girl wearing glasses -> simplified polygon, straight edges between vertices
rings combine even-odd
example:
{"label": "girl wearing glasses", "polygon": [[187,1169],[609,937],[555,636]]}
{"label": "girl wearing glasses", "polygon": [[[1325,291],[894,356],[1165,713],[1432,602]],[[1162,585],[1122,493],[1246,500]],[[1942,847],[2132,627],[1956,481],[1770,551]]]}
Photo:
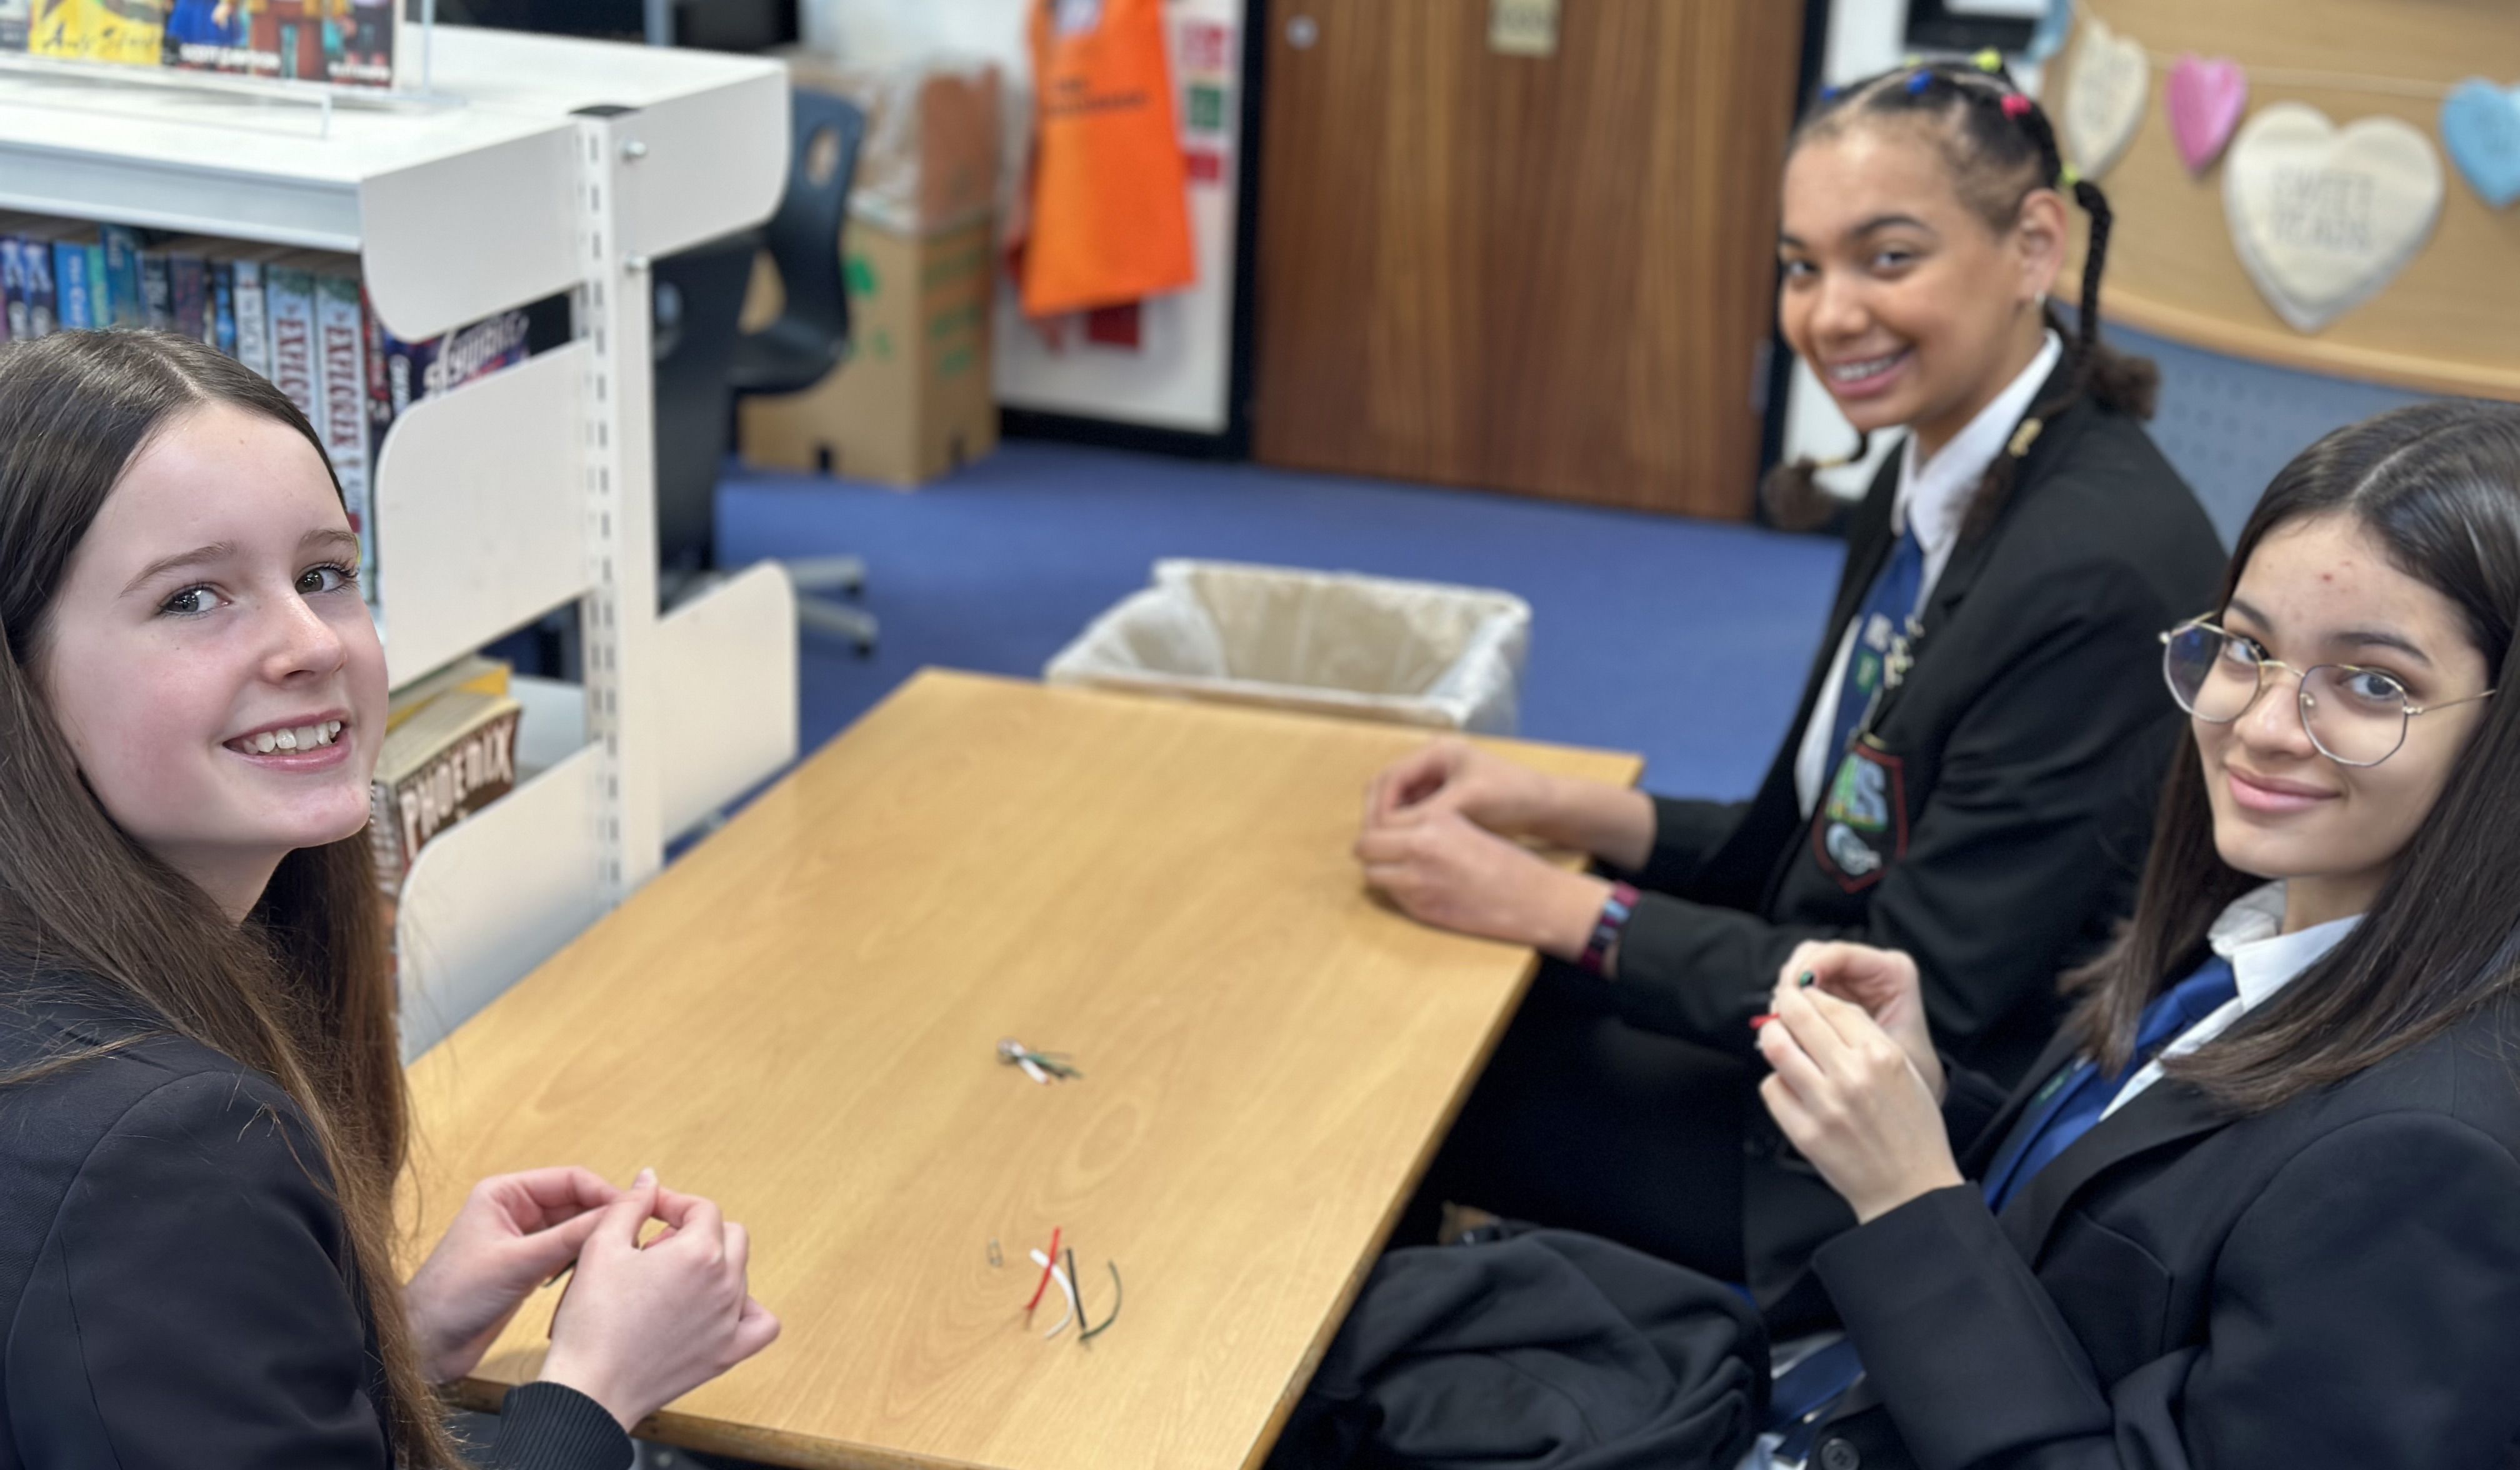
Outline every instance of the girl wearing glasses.
{"label": "girl wearing glasses", "polygon": [[[2154,373],[2101,344],[2099,301],[2112,219],[2101,191],[2064,170],[2047,114],[1997,69],[1955,64],[1905,69],[1824,96],[1794,135],[1783,178],[1778,312],[1783,334],[1861,430],[1907,434],[1851,519],[1847,565],[1792,728],[1750,803],[1688,801],[1546,777],[1450,740],[1404,759],[1374,782],[1357,851],[1368,880],[1421,921],[1533,946],[1591,972],[1543,975],[1430,1177],[1427,1194],[1609,1235],[1755,1287],[1782,1319],[1796,1314],[1777,1293],[1847,1215],[1818,1178],[1786,1162],[1756,1105],[1748,1022],[1788,952],[1812,938],[1864,939],[1916,955],[1928,1008],[1958,1054],[2003,1076],[2027,1066],[2057,1024],[2052,975],[2097,952],[2129,906],[2169,721],[2150,698],[2159,629],[2206,601],[2224,557],[2204,514],[2145,435]],[[2076,326],[2048,310],[2078,203],[2091,222]],[[1560,872],[1531,855],[1522,838],[1591,852],[1633,883]],[[1723,690],[1674,690],[1676,711]]]}
{"label": "girl wearing glasses", "polygon": [[1761,1092],[1778,1125],[1863,1222],[1819,1251],[1814,1268],[1850,1335],[1777,1380],[1784,1456],[1829,1467],[2241,1464],[2373,1469],[2502,1463],[2520,1434],[2520,704],[2508,692],[2520,663],[2520,407],[2434,403],[2331,433],[2278,475],[2244,530],[2215,612],[2164,637],[2164,674],[2192,735],[2168,781],[2133,924],[2071,983],[2078,1000],[2067,1028],[2011,1091],[1943,1057],[1911,955],[1843,943],[1805,945],[1788,960],[1757,1047],[1774,1068]]}
{"label": "girl wearing glasses", "polygon": [[[358,547],[317,433],[280,390],[209,346],[165,333],[77,332],[0,349],[0,1466],[29,1470],[100,1466],[451,1467],[458,1461],[434,1386],[466,1376],[538,1286],[573,1265],[537,1381],[513,1391],[485,1463],[526,1470],[620,1470],[632,1463],[628,1427],[769,1344],[780,1324],[746,1294],[748,1237],[709,1201],[659,1187],[652,1172],[620,1189],[585,1169],[548,1168],[482,1180],[416,1273],[396,1270],[392,1202],[409,1140],[392,991],[366,824],[387,700],[383,651],[357,586]],[[641,1247],[651,1218],[669,1228]]]}

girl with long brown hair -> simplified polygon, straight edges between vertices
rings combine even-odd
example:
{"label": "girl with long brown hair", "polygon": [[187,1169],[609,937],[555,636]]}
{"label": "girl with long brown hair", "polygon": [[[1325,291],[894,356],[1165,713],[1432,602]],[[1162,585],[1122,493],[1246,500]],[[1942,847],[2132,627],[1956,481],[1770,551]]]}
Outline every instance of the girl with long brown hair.
{"label": "girl with long brown hair", "polygon": [[2167,784],[2135,916],[2115,946],[2073,979],[2080,1001],[2064,1032],[2011,1093],[1939,1056],[1910,957],[1848,943],[1805,946],[1788,960],[1760,1038],[1768,1110],[1862,1223],[1819,1251],[1814,1267],[1850,1336],[1778,1380],[1790,1452],[1823,1466],[2332,1466],[2365,1470],[2504,1463],[2520,1440],[2520,407],[2442,403],[2404,409],[2328,435],[2279,473],[2246,526],[2216,602],[2162,636],[2163,674],[2190,734]]}
{"label": "girl with long brown hair", "polygon": [[[198,1465],[454,1466],[459,1456],[431,1386],[468,1373],[531,1290],[575,1263],[540,1380],[512,1392],[486,1464],[584,1470],[627,1465],[629,1426],[770,1343],[779,1323],[745,1293],[747,1236],[707,1201],[659,1187],[652,1173],[619,1189],[584,1169],[553,1168],[484,1180],[407,1284],[391,1253],[392,1193],[408,1145],[392,1000],[365,823],[387,699],[382,646],[355,584],[358,548],[319,437],[283,393],[202,343],[157,333],[79,333],[0,350],[0,1466]],[[653,1218],[670,1229],[643,1250],[640,1230]]]}

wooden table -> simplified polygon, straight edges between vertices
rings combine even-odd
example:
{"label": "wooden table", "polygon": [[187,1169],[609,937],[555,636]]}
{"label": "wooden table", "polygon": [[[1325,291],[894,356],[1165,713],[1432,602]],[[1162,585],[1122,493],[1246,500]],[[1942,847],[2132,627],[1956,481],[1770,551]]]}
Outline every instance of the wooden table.
{"label": "wooden table", "polygon": [[[984,1466],[1019,1470],[1232,1470],[1263,1456],[1530,975],[1530,952],[1423,929],[1368,898],[1349,851],[1370,774],[1424,735],[1383,727],[931,673],[918,677],[663,875],[412,1066],[420,1136],[405,1213],[432,1239],[477,1176],[555,1162],[581,1162],[619,1181],[652,1165],[669,1185],[713,1196],[753,1233],[752,1288],[785,1321],[781,1342],[642,1428],[659,1440],[794,1466]],[[1118,1322],[1088,1345],[1021,1312],[1054,1225],[1073,1247],[1093,1317],[1111,1310],[1110,1262],[1126,1287]],[[534,1374],[553,1303],[530,1302],[466,1389],[478,1403]],[[1040,1087],[995,1057],[1001,1037],[1072,1053],[1083,1080]],[[1519,744],[1515,756],[1555,771],[1632,782],[1635,758]]]}

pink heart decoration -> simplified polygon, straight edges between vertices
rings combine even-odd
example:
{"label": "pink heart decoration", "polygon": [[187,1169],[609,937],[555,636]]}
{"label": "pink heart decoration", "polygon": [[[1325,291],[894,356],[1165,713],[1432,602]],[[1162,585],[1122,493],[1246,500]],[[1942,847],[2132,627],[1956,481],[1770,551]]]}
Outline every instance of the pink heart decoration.
{"label": "pink heart decoration", "polygon": [[2169,72],[2165,97],[2175,144],[2191,174],[2202,174],[2229,142],[2246,108],[2248,81],[2239,66],[2226,59],[2205,60],[2190,54],[2182,56]]}

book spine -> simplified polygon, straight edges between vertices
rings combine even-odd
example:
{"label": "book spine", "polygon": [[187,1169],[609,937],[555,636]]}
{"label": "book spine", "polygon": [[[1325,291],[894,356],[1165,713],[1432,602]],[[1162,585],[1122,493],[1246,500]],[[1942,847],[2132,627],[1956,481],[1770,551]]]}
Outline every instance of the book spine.
{"label": "book spine", "polygon": [[411,854],[403,846],[403,830],[394,788],[389,782],[378,780],[371,783],[371,818],[369,833],[379,888],[386,898],[398,897]]}
{"label": "book spine", "polygon": [[261,261],[238,260],[234,265],[237,334],[237,356],[246,366],[268,379],[273,376],[265,289],[265,269]]}
{"label": "book spine", "polygon": [[444,829],[512,790],[516,780],[515,742],[520,711],[511,708],[459,737],[393,786],[395,836],[404,853],[404,871],[418,852]]}
{"label": "book spine", "polygon": [[169,260],[162,252],[152,250],[141,252],[138,267],[143,324],[152,330],[172,331],[175,323],[173,290]]}
{"label": "book spine", "polygon": [[141,251],[136,232],[125,226],[109,224],[101,227],[101,244],[106,261],[102,285],[103,322],[112,327],[146,326],[140,296],[139,259]]}
{"label": "book spine", "polygon": [[199,256],[180,255],[167,257],[166,264],[171,284],[173,330],[185,336],[214,344],[214,334],[209,319],[209,305],[205,262]]}
{"label": "book spine", "polygon": [[428,371],[426,394],[447,391],[498,370],[523,361],[527,355],[529,321],[526,311],[511,310],[448,333]]}
{"label": "book spine", "polygon": [[322,419],[312,277],[302,269],[276,267],[265,270],[265,290],[270,336],[271,379],[320,428]]}
{"label": "book spine", "polygon": [[102,328],[112,326],[106,315],[107,303],[105,289],[105,254],[101,238],[83,244],[80,247],[84,255],[89,286],[89,306],[92,326]]}
{"label": "book spine", "polygon": [[369,421],[369,459],[372,476],[382,464],[382,447],[398,411],[393,395],[389,355],[396,342],[384,330],[363,286],[360,296],[365,338],[365,360]]}
{"label": "book spine", "polygon": [[233,261],[218,259],[208,262],[211,308],[211,342],[217,350],[233,358],[238,355],[238,330],[235,306],[235,266]]}
{"label": "book spine", "polygon": [[21,249],[22,242],[15,236],[0,236],[0,318],[4,318],[12,340],[28,340],[33,336],[26,293],[26,278]]}
{"label": "book spine", "polygon": [[52,248],[57,289],[60,326],[64,330],[89,330],[97,325],[92,311],[86,253],[83,247],[75,243],[54,242]]}
{"label": "book spine", "polygon": [[53,253],[46,244],[20,238],[21,262],[25,282],[30,337],[43,337],[60,329],[58,288],[53,269]]}
{"label": "book spine", "polygon": [[356,277],[328,275],[315,277],[316,314],[324,412],[319,424],[361,540],[361,570],[366,594],[372,602],[377,597],[377,528],[368,455],[369,422],[360,288]]}

